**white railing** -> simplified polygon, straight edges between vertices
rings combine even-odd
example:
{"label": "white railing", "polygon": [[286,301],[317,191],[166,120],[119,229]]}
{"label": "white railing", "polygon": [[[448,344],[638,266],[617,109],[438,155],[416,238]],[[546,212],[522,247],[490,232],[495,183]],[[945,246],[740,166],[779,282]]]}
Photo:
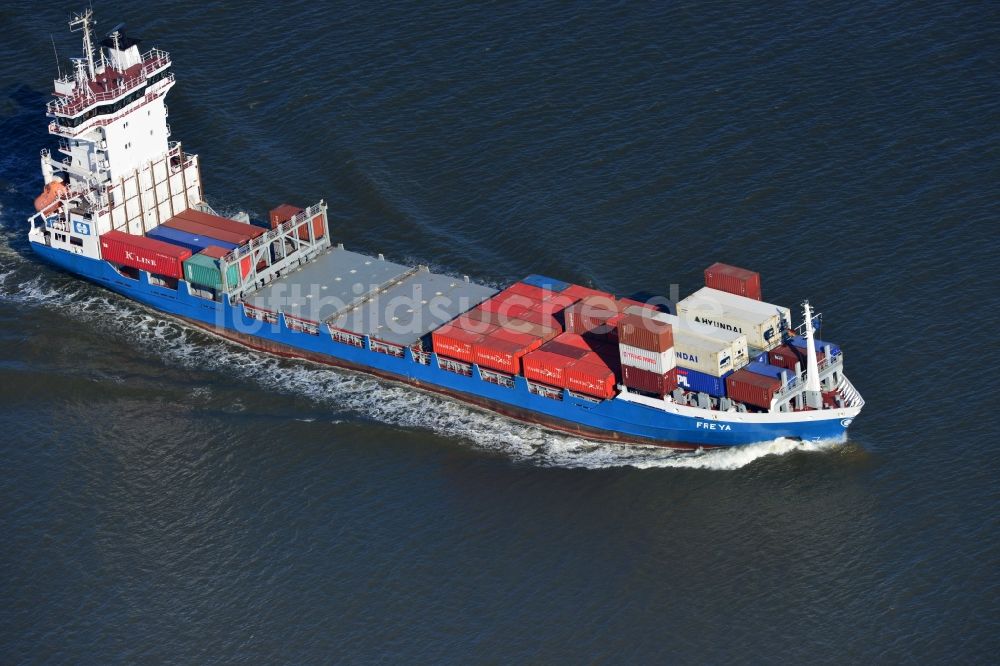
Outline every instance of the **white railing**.
{"label": "white railing", "polygon": [[[122,117],[132,112],[133,108],[128,105],[115,115],[96,115],[77,126],[73,127],[63,126],[54,120],[49,123],[48,131],[53,134],[59,136],[73,138],[82,133],[95,127],[108,125],[116,121]],[[170,73],[157,83],[175,80],[174,74]],[[65,113],[65,111],[59,111]]]}
{"label": "white railing", "polygon": [[467,376],[472,376],[472,365],[467,363],[462,362],[451,359],[439,357],[439,367],[448,371]]}
{"label": "white railing", "polygon": [[414,360],[418,363],[424,365],[430,365],[431,357],[431,353],[415,350],[411,350],[413,355]]}
{"label": "white railing", "polygon": [[491,370],[480,368],[480,373],[484,381],[485,381],[509,388],[513,388],[515,384],[514,377],[511,375]]}
{"label": "white railing", "polygon": [[284,314],[286,326],[291,330],[306,333],[313,335],[319,335],[319,324],[313,321],[292,316]]}
{"label": "white railing", "polygon": [[[790,395],[804,390],[806,373],[804,371],[801,376],[796,376],[793,370],[788,370],[789,380],[774,396],[775,402],[782,402]],[[836,368],[842,366],[843,362],[843,354],[832,354],[818,363],[818,370],[821,380],[823,375]]]}
{"label": "white railing", "polygon": [[534,394],[553,399],[560,400],[564,399],[562,390],[544,385],[528,381],[528,391]]}
{"label": "white railing", "polygon": [[338,329],[333,328],[328,326],[328,328],[331,338],[336,342],[353,346],[360,348],[364,348],[364,337],[359,335]]}
{"label": "white railing", "polygon": [[372,351],[385,354],[396,357],[403,358],[404,356],[404,347],[388,343],[382,341],[370,340],[370,347]]}
{"label": "white railing", "polygon": [[243,305],[244,313],[248,318],[268,323],[275,324],[278,322],[278,318],[277,314],[269,310],[254,307],[244,303]]}

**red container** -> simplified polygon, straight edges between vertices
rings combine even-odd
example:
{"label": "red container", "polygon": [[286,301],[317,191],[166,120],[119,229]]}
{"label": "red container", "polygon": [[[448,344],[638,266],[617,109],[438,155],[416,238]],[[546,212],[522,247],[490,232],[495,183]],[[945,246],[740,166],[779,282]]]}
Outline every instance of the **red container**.
{"label": "red container", "polygon": [[493,321],[484,321],[483,319],[472,316],[470,313],[466,313],[451,322],[451,325],[469,332],[476,333],[482,335],[488,335],[499,327]]}
{"label": "red container", "polygon": [[501,327],[490,333],[490,336],[497,339],[502,339],[520,344],[526,348],[529,352],[541,347],[543,340],[531,333],[521,332]]}
{"label": "red container", "polygon": [[563,310],[578,301],[579,299],[559,293],[553,293],[543,301],[543,305],[550,314],[555,314]]}
{"label": "red container", "polygon": [[502,292],[482,303],[479,307],[485,311],[495,313],[505,317],[511,318],[511,310],[515,308],[529,309],[535,305],[537,301],[521,294]]}
{"label": "red container", "polygon": [[587,360],[582,360],[571,363],[565,370],[565,389],[604,399],[614,397],[616,382],[615,373],[605,365]]}
{"label": "red container", "polygon": [[588,348],[582,348],[574,346],[561,342],[557,338],[546,343],[540,348],[544,351],[566,357],[575,360],[582,360],[592,353]]}
{"label": "red container", "polygon": [[618,340],[620,344],[624,344],[644,350],[658,353],[666,351],[673,347],[673,332],[670,324],[635,314],[624,314],[618,326]]}
{"label": "red container", "polygon": [[230,243],[237,245],[242,245],[249,241],[250,237],[207,226],[183,217],[175,216],[164,222],[163,226],[179,230],[202,238],[213,239]]}
{"label": "red container", "polygon": [[266,232],[264,229],[258,226],[239,222],[234,220],[192,209],[187,209],[176,216],[187,219],[207,226],[252,238],[256,238]]}
{"label": "red container", "polygon": [[183,261],[191,256],[191,251],[168,243],[142,236],[136,236],[117,231],[110,231],[100,236],[101,253],[104,260],[142,270],[155,274],[173,278],[183,278]]}
{"label": "red container", "polygon": [[805,367],[805,358],[793,347],[789,345],[782,345],[773,349],[768,352],[768,362],[772,365],[792,370],[794,370],[796,363],[801,363],[803,368]]}
{"label": "red container", "polygon": [[617,309],[606,309],[593,305],[586,300],[582,300],[565,309],[563,315],[566,331],[580,335],[589,334],[601,336],[607,335],[613,331],[620,316]]}
{"label": "red container", "polygon": [[463,361],[470,363],[474,362],[474,346],[485,336],[460,329],[450,323],[432,332],[432,348],[438,355]]}
{"label": "red container", "polygon": [[562,388],[566,386],[565,374],[567,366],[574,361],[570,358],[539,349],[531,352],[522,357],[522,363],[525,377],[530,380]]}
{"label": "red container", "polygon": [[521,374],[521,357],[541,346],[541,340],[533,336],[502,329],[496,329],[493,333],[485,336],[473,346],[474,361],[482,367],[512,374]]}
{"label": "red container", "polygon": [[562,295],[571,297],[578,300],[593,296],[603,297],[614,301],[614,296],[608,293],[574,284],[572,284],[561,292]]}
{"label": "red container", "polygon": [[[789,345],[782,345],[768,352],[768,359],[770,364],[789,369],[794,370],[796,360],[800,363],[802,368],[805,369],[807,365],[807,358],[805,349]],[[825,358],[825,352],[819,349],[816,349],[817,362],[822,362]]]}
{"label": "red container", "polygon": [[[291,219],[303,211],[303,209],[289,204],[283,204],[270,211],[269,219],[272,229]],[[322,215],[318,215],[313,218],[312,223],[314,238],[321,238],[324,234],[324,228]],[[301,227],[298,235],[301,240],[307,240],[309,236],[307,229]]]}
{"label": "red container", "polygon": [[594,342],[588,340],[577,334],[569,332],[565,332],[558,336],[553,341],[553,343],[557,342],[587,351],[593,350]]}
{"label": "red container", "polygon": [[304,209],[288,204],[283,204],[270,211],[269,218],[270,224],[272,229],[289,220],[300,213],[304,212]]}
{"label": "red container", "polygon": [[[216,259],[220,259],[230,253],[230,250],[216,246],[210,246],[203,249],[200,254]],[[246,277],[249,274],[251,266],[251,257],[248,255],[241,258],[239,261],[240,270],[242,277]]]}
{"label": "red container", "polygon": [[760,276],[757,272],[721,263],[716,263],[705,269],[705,283],[708,287],[757,300],[762,300]]}
{"label": "red container", "polygon": [[480,321],[499,326],[499,318],[496,313],[488,311],[482,308],[482,306],[478,306],[466,312],[463,316],[476,321]]}
{"label": "red container", "polygon": [[764,409],[769,409],[773,397],[781,386],[781,378],[763,376],[749,371],[744,368],[729,375],[726,379],[727,396],[731,399]]}
{"label": "red container", "polygon": [[503,324],[502,328],[521,333],[526,333],[540,339],[544,342],[556,337],[562,330],[547,327],[518,319],[510,318]]}
{"label": "red container", "polygon": [[509,314],[512,318],[531,323],[536,324],[543,327],[561,331],[562,327],[559,323],[553,316],[537,310],[520,306],[513,306],[509,312]]}
{"label": "red container", "polygon": [[199,253],[214,259],[220,259],[228,254],[231,251],[218,246],[208,246]]}
{"label": "red container", "polygon": [[501,293],[512,295],[520,295],[535,301],[542,301],[553,294],[553,292],[531,285],[520,282],[516,282]]}
{"label": "red container", "polygon": [[627,387],[661,396],[671,392],[677,387],[677,373],[675,368],[664,374],[660,374],[650,371],[624,365],[621,366],[623,382]]}

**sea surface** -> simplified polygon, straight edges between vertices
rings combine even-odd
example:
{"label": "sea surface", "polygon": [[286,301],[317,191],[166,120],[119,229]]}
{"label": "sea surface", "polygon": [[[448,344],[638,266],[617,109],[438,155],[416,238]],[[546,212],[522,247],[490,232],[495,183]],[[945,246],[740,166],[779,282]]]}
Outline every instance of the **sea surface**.
{"label": "sea surface", "polygon": [[807,297],[826,316],[822,337],[844,347],[848,374],[868,402],[845,443],[804,446],[780,440],[735,451],[686,454],[595,443],[551,433],[361,375],[251,353],[37,263],[26,242],[26,218],[42,185],[37,151],[54,145],[44,112],[58,56],[63,72],[81,47],[65,28],[74,3],[6,2],[0,9],[0,496],[0,663],[374,663],[995,663],[1000,649],[1000,443],[997,394],[1000,267],[1000,8],[993,2],[590,3],[578,2],[121,2],[94,2],[102,35],[117,23],[172,54],[177,83],[168,97],[172,138],[200,156],[208,201],[221,212],[264,216],[276,203],[328,201],[334,238],[353,248],[500,286],[535,271],[622,294],[696,290],[705,266],[721,260],[761,271],[766,299],[794,308]]}

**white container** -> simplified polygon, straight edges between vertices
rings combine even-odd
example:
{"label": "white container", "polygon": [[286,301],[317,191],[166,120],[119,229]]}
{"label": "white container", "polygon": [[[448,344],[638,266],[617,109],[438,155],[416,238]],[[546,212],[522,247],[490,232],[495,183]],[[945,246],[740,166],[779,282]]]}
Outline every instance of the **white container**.
{"label": "white container", "polygon": [[745,365],[745,361],[738,361],[734,357],[730,346],[722,341],[714,341],[703,339],[686,339],[677,337],[675,332],[675,347],[676,363],[678,367],[698,371],[716,377],[720,377],[733,370]]}
{"label": "white container", "polygon": [[674,348],[661,352],[655,352],[624,344],[619,344],[619,351],[621,364],[662,375],[676,367],[676,357]]}
{"label": "white container", "polygon": [[687,323],[703,324],[745,335],[749,346],[756,349],[769,349],[780,343],[782,330],[790,326],[791,319],[790,311],[786,308],[717,290],[705,287],[677,303],[678,318]]}
{"label": "white container", "polygon": [[735,366],[740,367],[749,361],[747,337],[743,334],[704,324],[690,322],[673,315],[659,312],[652,313],[647,309],[632,306],[626,309],[626,313],[648,316],[658,321],[670,324],[672,328],[675,346],[679,345],[683,348],[694,346],[707,346],[711,348],[717,348],[718,343],[722,342],[728,345]]}

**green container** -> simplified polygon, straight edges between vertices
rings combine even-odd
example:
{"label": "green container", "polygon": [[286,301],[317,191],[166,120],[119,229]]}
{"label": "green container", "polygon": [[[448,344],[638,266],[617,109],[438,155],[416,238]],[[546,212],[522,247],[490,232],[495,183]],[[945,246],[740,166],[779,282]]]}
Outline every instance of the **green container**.
{"label": "green container", "polygon": [[[218,290],[222,288],[220,270],[218,260],[199,253],[192,256],[183,262],[185,280],[192,284]],[[227,271],[228,285],[233,286],[238,284],[239,277],[238,272],[238,266],[235,264],[228,267]]]}

